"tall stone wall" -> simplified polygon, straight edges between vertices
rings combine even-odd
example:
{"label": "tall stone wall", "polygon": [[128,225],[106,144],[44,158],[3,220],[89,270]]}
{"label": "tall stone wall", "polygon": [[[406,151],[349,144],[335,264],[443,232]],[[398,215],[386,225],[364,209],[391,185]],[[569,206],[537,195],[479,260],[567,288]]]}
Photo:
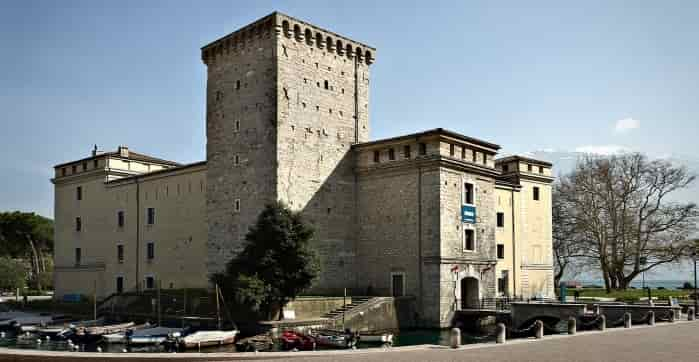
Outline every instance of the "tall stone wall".
{"label": "tall stone wall", "polygon": [[[246,233],[266,204],[277,199],[276,184],[277,171],[276,72],[276,45],[275,28],[268,17],[242,29],[224,39],[204,48],[202,55],[207,67],[207,194],[208,246],[207,269],[210,273],[221,271],[227,262],[241,249]],[[239,211],[235,208],[239,199]]]}
{"label": "tall stone wall", "polygon": [[356,199],[354,161],[350,148],[354,143],[368,141],[368,100],[369,66],[365,53],[367,48],[357,51],[358,44],[316,27],[278,13],[275,20],[282,30],[277,39],[277,158],[278,172],[276,182],[278,198],[288,203],[291,208],[298,210],[315,226],[316,234],[312,243],[320,257],[322,273],[313,288],[315,293],[341,293],[343,288],[354,286],[356,250],[355,245]]}

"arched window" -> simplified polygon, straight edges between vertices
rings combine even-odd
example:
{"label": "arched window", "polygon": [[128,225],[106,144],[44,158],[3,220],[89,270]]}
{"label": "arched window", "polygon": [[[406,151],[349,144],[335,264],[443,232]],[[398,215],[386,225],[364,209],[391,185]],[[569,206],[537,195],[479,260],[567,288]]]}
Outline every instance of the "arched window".
{"label": "arched window", "polygon": [[313,38],[312,33],[310,29],[305,29],[304,35],[305,33],[305,39],[308,44],[311,45],[313,44]]}
{"label": "arched window", "polygon": [[301,33],[301,29],[299,25],[297,24],[295,24],[294,27],[294,36],[296,39],[300,39],[302,35]]}
{"label": "arched window", "polygon": [[365,53],[365,61],[368,65],[372,63],[373,63],[372,53],[368,50]]}
{"label": "arched window", "polygon": [[333,49],[335,45],[333,39],[329,36],[327,37],[326,38],[326,44],[327,48],[329,51]]}
{"label": "arched window", "polygon": [[289,22],[285,20],[282,23],[282,27],[284,35],[288,37],[292,36],[291,35]]}
{"label": "arched window", "polygon": [[361,48],[360,47],[356,47],[355,52],[355,56],[359,59],[357,60],[361,61],[363,56],[363,52]]}
{"label": "arched window", "polygon": [[317,47],[319,48],[323,48],[323,38],[321,33],[316,33],[315,38]]}
{"label": "arched window", "polygon": [[347,44],[345,49],[347,54],[347,56],[351,58],[353,56],[353,52],[351,44]]}

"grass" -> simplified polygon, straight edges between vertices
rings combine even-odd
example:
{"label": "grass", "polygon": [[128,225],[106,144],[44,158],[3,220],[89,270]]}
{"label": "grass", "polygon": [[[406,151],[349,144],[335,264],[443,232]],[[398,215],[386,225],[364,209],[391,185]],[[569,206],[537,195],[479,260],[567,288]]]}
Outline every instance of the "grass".
{"label": "grass", "polygon": [[[584,288],[578,290],[580,298],[589,297],[595,297],[614,298],[623,301],[635,301],[648,296],[648,291],[641,289],[613,290],[609,293],[603,288]],[[692,294],[693,290],[654,289],[651,289],[651,297],[661,299],[667,299],[671,297],[682,299],[686,299]],[[567,296],[574,296],[576,289],[567,289]]]}

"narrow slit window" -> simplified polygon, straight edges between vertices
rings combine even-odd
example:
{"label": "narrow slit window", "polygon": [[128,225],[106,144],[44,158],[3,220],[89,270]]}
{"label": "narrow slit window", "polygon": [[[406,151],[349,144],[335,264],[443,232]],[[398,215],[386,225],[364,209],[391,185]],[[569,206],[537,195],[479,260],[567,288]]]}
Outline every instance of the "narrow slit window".
{"label": "narrow slit window", "polygon": [[475,251],[475,231],[471,229],[465,229],[464,232],[464,250],[469,251]]}
{"label": "narrow slit window", "polygon": [[467,204],[474,204],[474,185],[470,183],[464,183],[464,203]]}

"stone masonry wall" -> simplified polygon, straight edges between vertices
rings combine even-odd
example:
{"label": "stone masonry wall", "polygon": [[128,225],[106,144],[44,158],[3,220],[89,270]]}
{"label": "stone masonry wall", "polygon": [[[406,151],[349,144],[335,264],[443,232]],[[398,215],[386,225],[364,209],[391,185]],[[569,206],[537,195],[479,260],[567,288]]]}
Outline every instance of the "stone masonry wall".
{"label": "stone masonry wall", "polygon": [[[208,67],[207,92],[207,186],[208,248],[207,269],[209,273],[221,271],[227,262],[240,250],[248,229],[254,222],[266,203],[276,200],[276,87],[276,52],[274,28],[269,22],[258,26],[253,24],[236,33],[231,39],[204,51],[204,61]],[[235,210],[236,200],[240,201],[240,210]]]}
{"label": "stone masonry wall", "polygon": [[[368,94],[369,68],[363,51],[355,52],[357,45],[323,30],[289,17],[277,15],[276,22],[283,29],[277,38],[277,96],[278,100],[277,121],[277,178],[276,183],[278,198],[287,202],[292,209],[299,210],[316,229],[313,245],[320,257],[322,271],[311,292],[326,294],[341,293],[344,287],[354,287],[355,265],[355,217],[356,197],[353,154],[349,151],[353,143],[368,141]],[[358,107],[358,120],[355,125],[355,102]],[[351,45],[352,50],[347,52],[344,44]],[[355,98],[355,79],[359,95]]]}

